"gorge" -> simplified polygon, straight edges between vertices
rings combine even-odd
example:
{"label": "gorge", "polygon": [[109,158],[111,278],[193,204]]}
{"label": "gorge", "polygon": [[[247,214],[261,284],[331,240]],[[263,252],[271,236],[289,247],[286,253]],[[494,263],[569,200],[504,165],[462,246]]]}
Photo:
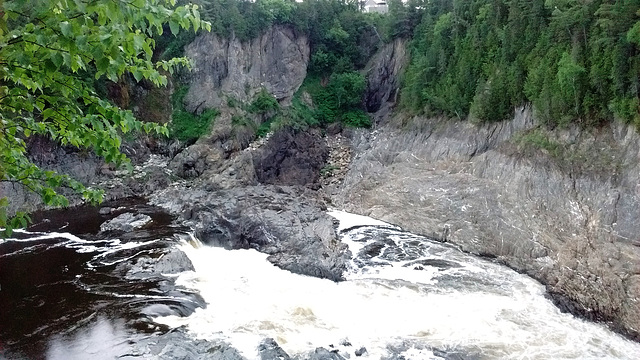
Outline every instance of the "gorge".
{"label": "gorge", "polygon": [[[183,101],[186,112],[201,114],[211,107],[219,111],[206,134],[187,142],[143,137],[127,140],[123,149],[134,162],[133,174],[109,168],[98,157],[33,139],[30,156],[42,167],[56,169],[105,189],[108,203],[93,211],[85,208],[39,213],[33,227],[0,242],[0,295],[4,319],[13,329],[0,331],[0,355],[9,358],[85,358],[84,349],[108,338],[114,345],[104,358],[335,359],[360,357],[373,359],[634,358],[640,351],[640,138],[634,125],[615,120],[590,129],[575,124],[549,128],[529,103],[514,108],[511,119],[488,123],[414,114],[400,108],[402,75],[410,64],[408,40],[398,39],[376,45],[361,71],[366,81],[361,105],[371,118],[372,128],[355,128],[338,123],[297,128],[298,106],[314,107],[311,38],[291,26],[273,25],[252,40],[202,33],[185,47],[185,55],[194,60],[193,71],[181,79],[189,86]],[[19,288],[12,278],[32,281],[16,274],[17,260],[30,254],[57,259],[56,252],[61,252],[51,284],[33,283],[35,289],[67,285],[75,290],[54,290],[87,296],[80,310],[62,306],[73,314],[51,314],[50,327],[27,322],[29,337],[19,332],[20,316],[5,312],[5,303],[19,308],[20,300],[6,294]],[[33,195],[20,188],[1,183],[2,194],[10,197],[13,209],[37,210]],[[129,229],[115,223],[113,230],[100,230],[100,225],[126,214],[150,216],[151,222]],[[279,109],[254,110],[250,105],[265,91],[277,101]],[[36,309],[52,302],[40,293],[26,296]],[[267,136],[257,137],[258,126],[273,120]],[[29,354],[29,339],[37,339],[38,349]],[[327,88],[330,79],[319,79],[318,84]],[[128,309],[109,314],[106,307]],[[24,307],[21,312],[37,314],[42,312]],[[141,108],[150,94],[140,95]],[[370,217],[362,219],[337,210]],[[133,195],[146,198],[128,202]]]}

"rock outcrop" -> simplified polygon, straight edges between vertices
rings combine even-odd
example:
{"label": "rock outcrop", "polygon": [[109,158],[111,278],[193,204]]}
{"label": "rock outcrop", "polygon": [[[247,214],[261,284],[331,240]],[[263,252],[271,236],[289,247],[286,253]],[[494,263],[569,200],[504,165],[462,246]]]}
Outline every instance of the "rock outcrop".
{"label": "rock outcrop", "polygon": [[229,39],[210,33],[199,35],[185,50],[187,56],[194,60],[195,65],[190,75],[190,88],[185,100],[187,110],[198,113],[207,108],[217,108],[227,104],[229,98],[245,102],[250,101],[257,92],[264,88],[282,102],[288,102],[304,80],[310,53],[308,38],[286,26],[273,26],[255,39],[245,42],[233,37]]}
{"label": "rock outcrop", "polygon": [[370,60],[365,69],[367,82],[367,86],[364,97],[364,104],[367,111],[371,113],[377,113],[377,118],[382,115],[386,115],[396,102],[398,97],[399,80],[403,70],[407,63],[408,59],[406,47],[406,40],[402,39],[397,39],[391,43],[386,45]]}
{"label": "rock outcrop", "polygon": [[625,125],[615,124],[588,132],[574,129],[550,134],[568,151],[551,153],[547,150],[522,146],[526,134],[537,126],[529,108],[517,109],[514,120],[477,127],[467,122],[421,119],[401,119],[403,126],[388,125],[372,133],[363,133],[353,138],[355,157],[341,191],[332,197],[336,206],[398,225],[407,230],[459,245],[465,251],[495,257],[506,264],[543,282],[555,297],[587,317],[613,322],[615,328],[637,339],[640,321],[640,223],[637,218],[640,211],[640,137],[634,129]]}
{"label": "rock outcrop", "polygon": [[319,131],[310,130],[303,132],[290,129],[284,129],[274,133],[266,144],[252,155],[258,182],[265,184],[292,185],[306,185],[317,188],[321,170],[324,166],[329,155],[329,150]]}
{"label": "rock outcrop", "polygon": [[282,268],[296,273],[339,281],[349,259],[346,246],[337,239],[333,218],[326,214],[322,200],[316,194],[301,188],[278,186],[252,186],[250,187],[215,190],[174,187],[155,193],[151,200],[154,204],[164,207],[173,213],[178,214],[194,228],[197,237],[206,244],[230,249],[253,248],[270,255],[267,260]]}

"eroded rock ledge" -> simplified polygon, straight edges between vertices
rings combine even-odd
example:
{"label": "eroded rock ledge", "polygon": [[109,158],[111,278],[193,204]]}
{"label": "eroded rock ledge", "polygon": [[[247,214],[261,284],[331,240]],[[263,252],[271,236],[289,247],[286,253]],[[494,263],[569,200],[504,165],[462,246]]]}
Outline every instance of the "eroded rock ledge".
{"label": "eroded rock ledge", "polygon": [[555,141],[569,150],[561,154],[521,145],[523,136],[537,127],[529,108],[517,109],[514,120],[478,127],[466,122],[400,118],[372,133],[363,132],[352,139],[355,156],[343,185],[332,197],[334,204],[346,210],[370,216],[401,226],[407,230],[457,244],[465,251],[497,257],[500,261],[541,281],[562,305],[589,318],[611,322],[615,329],[639,341],[640,307],[640,222],[638,218],[640,211],[640,137],[631,127],[616,124],[589,132],[577,129],[554,133]]}
{"label": "eroded rock ledge", "polygon": [[174,187],[155,193],[151,198],[151,202],[179,215],[191,225],[199,239],[208,245],[219,246],[229,249],[254,248],[269,255],[268,260],[282,268],[296,273],[334,280],[341,280],[349,257],[346,246],[337,239],[333,218],[326,214],[322,200],[314,192],[301,188],[285,186],[257,185],[248,187],[209,191],[205,188],[197,189],[192,188]]}

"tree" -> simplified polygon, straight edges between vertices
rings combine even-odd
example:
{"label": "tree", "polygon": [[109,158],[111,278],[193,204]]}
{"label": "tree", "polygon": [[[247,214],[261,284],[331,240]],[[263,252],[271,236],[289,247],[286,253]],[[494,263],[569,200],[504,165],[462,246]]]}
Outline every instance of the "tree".
{"label": "tree", "polygon": [[[166,135],[168,131],[166,127],[136,120],[130,111],[121,109],[96,94],[91,79],[108,79],[115,82],[128,72],[138,81],[146,79],[158,86],[167,85],[167,78],[159,70],[172,72],[176,67],[188,65],[187,59],[181,58],[153,62],[154,36],[162,34],[165,24],[175,36],[182,30],[210,28],[210,24],[201,20],[197,6],[190,4],[177,6],[176,0],[4,0],[0,31],[0,181],[18,184],[39,195],[45,205],[68,206],[68,200],[58,192],[63,188],[69,188],[81,194],[86,201],[96,203],[102,200],[102,192],[85,186],[66,175],[41,169],[26,157],[28,138],[36,135],[47,137],[62,145],[92,150],[108,162],[121,165],[129,163],[126,156],[120,152],[121,135],[134,131],[153,132]],[[8,214],[9,200],[4,196],[0,201],[0,228],[4,228],[4,235],[11,235],[12,229],[26,226],[29,217],[24,213]]]}

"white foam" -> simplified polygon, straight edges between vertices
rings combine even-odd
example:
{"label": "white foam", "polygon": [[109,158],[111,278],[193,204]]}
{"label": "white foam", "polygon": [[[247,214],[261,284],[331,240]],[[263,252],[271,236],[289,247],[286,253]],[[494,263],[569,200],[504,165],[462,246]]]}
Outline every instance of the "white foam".
{"label": "white foam", "polygon": [[415,344],[415,350],[408,349],[414,359],[431,358],[429,347],[444,349],[480,350],[484,358],[538,359],[636,359],[640,351],[640,345],[626,340],[598,325],[582,321],[561,313],[543,297],[543,287],[533,281],[508,269],[504,269],[508,275],[497,274],[500,279],[514,279],[513,290],[507,295],[483,291],[456,291],[430,292],[428,287],[410,282],[371,278],[361,278],[338,283],[294,274],[277,268],[266,260],[267,255],[251,250],[228,250],[208,247],[198,249],[186,244],[181,247],[193,262],[196,271],[184,273],[177,280],[179,284],[199,291],[209,305],[188,317],[160,317],[156,321],[175,327],[184,325],[198,338],[227,340],[250,359],[258,357],[256,347],[263,338],[272,337],[291,355],[301,354],[322,346],[338,345],[342,339],[348,339],[353,346],[350,355],[363,345],[368,351],[364,359],[379,359],[387,353],[387,345]]}
{"label": "white foam", "polygon": [[327,213],[331,216],[339,220],[340,222],[338,229],[339,232],[357,226],[380,226],[398,229],[400,228],[389,223],[368,217],[334,209],[330,209]]}

